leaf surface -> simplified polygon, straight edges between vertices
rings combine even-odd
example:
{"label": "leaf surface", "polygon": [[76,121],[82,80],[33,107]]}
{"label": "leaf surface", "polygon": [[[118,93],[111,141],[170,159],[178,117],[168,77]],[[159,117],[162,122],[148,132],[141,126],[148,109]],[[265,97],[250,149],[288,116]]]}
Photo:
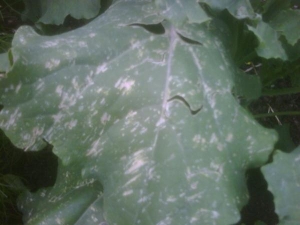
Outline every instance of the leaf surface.
{"label": "leaf surface", "polygon": [[283,48],[281,43],[278,38],[279,38],[277,32],[268,24],[262,21],[260,21],[256,27],[248,26],[248,29],[252,31],[256,36],[258,38],[259,44],[257,48],[256,49],[257,54],[260,56],[268,59],[273,58],[279,58],[283,60],[287,60],[287,56]]}
{"label": "leaf surface", "polygon": [[71,164],[67,166],[62,166],[60,162],[57,180],[53,188],[42,189],[35,193],[32,193],[28,191],[23,193],[19,199],[19,207],[24,213],[23,220],[29,224],[80,224],[97,225],[105,222],[103,215],[103,203],[102,192],[103,190],[101,184],[93,179],[77,179],[80,175],[81,167],[75,164]]}
{"label": "leaf surface", "polygon": [[9,69],[9,62],[8,53],[1,53],[0,56],[0,72],[4,72],[3,73]]}
{"label": "leaf surface", "polygon": [[69,15],[76,19],[90,19],[94,17],[99,13],[100,7],[100,0],[86,0],[84,1],[78,0],[24,0],[25,6],[25,10],[22,17],[28,19],[32,22],[47,24],[51,24],[58,25],[63,24],[65,18]]}
{"label": "leaf surface", "polygon": [[[65,213],[70,213],[70,220],[91,214],[93,210],[99,213],[98,222],[103,216],[108,224],[130,225],[135,224],[151,225],[214,224],[232,224],[239,220],[239,211],[246,202],[248,197],[244,173],[249,168],[262,165],[266,161],[276,139],[275,133],[260,126],[238,103],[231,93],[236,70],[223,43],[228,35],[223,23],[215,20],[208,24],[187,23],[179,29],[167,20],[160,23],[163,19],[155,4],[148,1],[118,1],[106,13],[82,28],[53,37],[41,37],[28,27],[23,27],[18,30],[13,42],[14,65],[0,84],[1,101],[5,107],[1,112],[0,124],[12,141],[20,147],[28,149],[44,144],[42,138],[54,146],[54,151],[62,161],[57,184],[43,196],[39,193],[25,195],[21,201],[27,224],[37,224],[45,218],[58,217],[58,225]],[[87,181],[92,180],[103,185],[103,195],[98,195],[102,189],[97,186],[75,189],[73,184]],[[147,24],[163,26],[165,32],[158,35],[148,30]],[[54,205],[41,213],[39,206],[47,203]],[[50,196],[55,198],[55,203],[49,203]],[[75,211],[67,211],[66,204]],[[89,200],[94,197],[97,205]],[[77,224],[86,224],[84,219]],[[61,201],[59,193],[64,193]],[[68,179],[67,173],[73,177]]]}
{"label": "leaf surface", "polygon": [[300,38],[300,32],[298,28],[298,26],[300,22],[300,13],[298,10],[294,10],[288,9],[290,10],[286,10],[282,11],[275,16],[269,23],[274,29],[280,32],[284,35],[290,45],[295,45]]}
{"label": "leaf surface", "polygon": [[156,0],[155,2],[160,11],[163,16],[171,21],[178,26],[182,25],[185,22],[195,23],[199,23],[199,24],[210,20],[210,19],[206,14],[205,12],[196,1],[189,1],[181,0],[177,1],[169,0]]}
{"label": "leaf surface", "polygon": [[249,0],[225,0],[221,1],[217,0],[201,0],[199,1],[205,3],[210,6],[209,7],[213,9],[213,10],[220,11],[227,9],[232,15],[238,19],[251,18],[251,19],[255,18],[255,14]]}
{"label": "leaf surface", "polygon": [[275,208],[280,220],[280,224],[285,225],[295,225],[299,223],[300,219],[299,212],[300,206],[299,201],[300,203],[300,189],[299,185],[300,175],[299,171],[300,171],[299,165],[300,155],[300,146],[293,151],[294,152],[289,153],[285,153],[280,151],[276,152],[272,163],[262,167],[262,171],[269,185],[269,189],[274,195]]}

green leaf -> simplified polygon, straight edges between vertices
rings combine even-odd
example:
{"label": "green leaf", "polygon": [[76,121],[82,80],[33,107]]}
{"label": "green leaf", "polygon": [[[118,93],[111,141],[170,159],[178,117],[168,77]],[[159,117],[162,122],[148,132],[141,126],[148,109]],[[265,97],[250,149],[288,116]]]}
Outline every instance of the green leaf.
{"label": "green leaf", "polygon": [[287,54],[290,61],[294,61],[300,58],[300,40],[298,40],[296,44],[292,46],[293,45],[291,45],[284,39],[282,39],[282,44],[285,50],[286,54]]}
{"label": "green leaf", "polygon": [[9,60],[8,53],[1,53],[0,56],[0,72],[6,72],[9,68],[10,65]]}
{"label": "green leaf", "polygon": [[25,10],[22,16],[24,20],[29,20],[32,22],[47,24],[51,24],[58,25],[63,24],[65,18],[69,15],[76,19],[90,19],[94,17],[99,13],[100,7],[100,0],[87,0],[83,1],[79,0],[24,0],[25,6]]}
{"label": "green leaf", "polygon": [[53,188],[41,189],[35,193],[32,193],[28,191],[23,193],[19,198],[19,207],[23,212],[24,215],[23,220],[26,224],[80,224],[97,225],[106,220],[103,217],[103,203],[102,192],[103,190],[101,184],[93,179],[78,179],[78,176],[80,176],[81,168],[80,164],[71,164],[67,166],[62,166],[60,162],[57,180]]}
{"label": "green leaf", "polygon": [[234,93],[239,96],[243,96],[245,98],[249,100],[253,100],[259,98],[261,95],[261,90],[262,88],[259,76],[251,75],[247,74],[243,72],[237,73],[235,80]]}
{"label": "green leaf", "polygon": [[256,55],[255,48],[257,43],[255,35],[250,31],[247,28],[247,26],[243,20],[238,20],[227,12],[228,11],[223,11],[225,12],[221,14],[221,20],[228,25],[230,37],[227,39],[231,41],[230,42],[228,47],[231,51],[231,55],[232,55],[235,62],[237,62],[238,66],[242,65],[246,62],[252,61],[253,59]]}
{"label": "green leaf", "polygon": [[278,150],[275,155],[272,163],[267,165],[262,168],[263,173],[267,181],[269,186],[269,190],[273,193],[274,197],[276,212],[279,216],[280,224],[289,225],[295,225],[299,223],[300,219],[299,211],[300,205],[300,188],[299,184],[300,176],[299,172],[300,170],[300,166],[299,162],[300,158],[300,147],[299,147],[291,153],[284,153]]}
{"label": "green leaf", "polygon": [[263,4],[263,17],[264,21],[268,22],[277,16],[282,10],[286,10],[290,9],[291,5],[291,1],[289,0],[281,1],[283,0],[269,0],[264,3],[260,3]]}
{"label": "green leaf", "polygon": [[262,21],[260,21],[256,27],[248,26],[248,29],[252,31],[256,36],[258,38],[259,44],[257,48],[256,49],[258,55],[260,56],[268,59],[273,58],[279,58],[284,60],[288,59],[287,58],[286,54],[282,46],[280,41],[278,40],[278,36],[275,30],[272,28],[266,23]]}
{"label": "green leaf", "polygon": [[291,137],[290,130],[290,125],[288,124],[282,124],[284,125],[279,125],[275,126],[275,129],[278,133],[278,142],[277,142],[275,147],[285,152],[290,152],[295,149],[296,146],[295,145]]}
{"label": "green leaf", "polygon": [[206,14],[205,12],[195,0],[189,1],[181,0],[177,1],[169,0],[155,0],[155,2],[157,6],[161,12],[161,15],[168,19],[178,26],[182,26],[184,22],[195,23],[201,23],[209,21],[210,19]]}
{"label": "green leaf", "polygon": [[288,9],[290,10],[284,10],[279,13],[269,21],[269,23],[275,30],[280,32],[284,35],[287,40],[291,45],[295,45],[300,38],[300,31],[298,28],[300,21],[300,13],[298,10],[294,10]]}
{"label": "green leaf", "polygon": [[[25,195],[20,201],[28,224],[37,224],[45,219],[47,225],[54,222],[46,219],[53,218],[81,218],[95,209],[99,212],[98,222],[104,216],[108,224],[130,225],[139,223],[144,225],[163,224],[181,225],[186,224],[233,224],[240,219],[240,210],[246,203],[248,198],[245,176],[246,169],[263,165],[267,160],[276,139],[275,132],[261,127],[237,102],[231,93],[237,69],[233,63],[223,43],[229,37],[224,24],[214,20],[209,24],[187,23],[179,29],[167,20],[158,25],[162,18],[154,2],[138,1],[120,1],[88,25],[70,32],[50,37],[40,36],[27,26],[18,30],[13,41],[12,53],[15,61],[5,80],[0,83],[0,100],[5,105],[0,115],[0,125],[12,141],[20,147],[29,149],[45,140],[54,146],[53,150],[62,161],[56,186],[47,192],[45,200],[41,200],[41,192]],[[73,184],[86,182],[87,178],[103,185],[103,195],[98,196],[101,190],[100,185],[75,190]],[[151,32],[145,24],[164,27],[165,32],[159,35]],[[49,196],[58,199],[64,192],[63,199],[45,210],[40,209],[42,205],[51,205]],[[100,204],[95,207],[92,198]],[[70,179],[64,171],[70,171]]]}
{"label": "green leaf", "polygon": [[218,11],[222,11],[226,9],[235,17],[238,19],[242,19],[249,18],[253,19],[255,18],[255,14],[249,0],[221,0],[223,1],[217,0],[200,0],[200,2],[206,3],[211,8],[214,10]]}

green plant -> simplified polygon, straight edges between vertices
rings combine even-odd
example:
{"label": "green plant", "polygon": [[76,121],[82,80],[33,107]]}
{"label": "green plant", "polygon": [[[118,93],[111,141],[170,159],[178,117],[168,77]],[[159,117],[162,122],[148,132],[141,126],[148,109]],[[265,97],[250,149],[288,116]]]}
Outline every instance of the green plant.
{"label": "green plant", "polygon": [[[42,31],[52,24],[61,24],[68,13],[75,18],[91,19],[100,13],[96,18],[80,28],[53,36],[42,36],[29,26],[22,26],[15,34],[10,51],[1,57],[6,59],[6,64],[0,64],[6,75],[0,79],[0,100],[4,107],[0,115],[0,125],[12,142],[20,148],[32,151],[42,148],[48,141],[53,147],[53,152],[59,157],[57,179],[53,187],[39,190],[35,193],[24,192],[18,200],[25,224],[116,224],[123,225],[142,224],[146,225],[159,224],[234,224],[240,221],[240,212],[249,199],[246,182],[246,171],[260,167],[274,197],[275,207],[280,224],[294,224],[300,219],[296,211],[300,201],[297,188],[299,147],[290,154],[277,152],[272,159],[277,138],[277,133],[260,125],[249,111],[254,100],[270,91],[279,93],[276,81],[285,78],[291,80],[292,88],[297,88],[299,77],[299,33],[295,32],[300,17],[298,10],[291,9],[292,1],[223,1],[201,0],[199,4],[195,1],[147,0],[115,0],[106,2],[102,12],[94,0],[97,9],[78,4],[72,9],[67,3],[54,15],[50,10],[58,5],[45,5],[35,12],[35,22]],[[292,207],[285,208],[286,202],[293,202]],[[27,0],[27,12],[33,9]],[[292,178],[288,178],[289,173],[295,174]]]}
{"label": "green plant", "polygon": [[18,224],[20,223],[20,212],[19,212],[15,203],[16,200],[18,195],[24,190],[24,188],[20,181],[17,177],[10,175],[4,175],[0,174],[0,220],[2,224],[9,224],[9,222],[15,223]]}

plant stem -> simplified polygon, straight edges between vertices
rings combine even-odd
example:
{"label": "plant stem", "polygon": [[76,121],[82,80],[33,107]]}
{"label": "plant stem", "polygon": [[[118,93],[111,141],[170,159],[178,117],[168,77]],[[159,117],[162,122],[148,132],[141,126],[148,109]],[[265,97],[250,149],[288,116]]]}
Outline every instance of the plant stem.
{"label": "plant stem", "polygon": [[279,116],[300,116],[300,111],[286,111],[284,112],[278,112],[272,113],[258,114],[254,115],[254,118],[262,118],[266,117]]}
{"label": "plant stem", "polygon": [[300,87],[294,87],[292,88],[275,89],[274,90],[272,89],[267,89],[262,91],[262,95],[265,96],[275,96],[282,95],[295,94],[300,93]]}

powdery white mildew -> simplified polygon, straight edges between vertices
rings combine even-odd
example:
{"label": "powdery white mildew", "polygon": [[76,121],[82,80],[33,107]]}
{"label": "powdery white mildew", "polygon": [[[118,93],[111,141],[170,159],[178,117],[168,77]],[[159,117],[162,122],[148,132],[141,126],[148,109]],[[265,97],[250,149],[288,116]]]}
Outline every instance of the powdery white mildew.
{"label": "powdery white mildew", "polygon": [[104,63],[100,65],[96,68],[96,74],[105,73],[103,72],[107,71],[108,68],[106,63]]}
{"label": "powdery white mildew", "polygon": [[106,123],[110,121],[111,117],[111,115],[105,112],[101,117],[101,123],[105,125]]}
{"label": "powdery white mildew", "polygon": [[58,59],[51,59],[45,63],[45,68],[46,68],[51,71],[60,65],[60,60]]}
{"label": "powdery white mildew", "polygon": [[135,82],[136,81],[131,79],[127,77],[124,78],[122,77],[115,83],[114,87],[122,91],[122,95],[124,95],[129,94],[133,87],[134,87]]}
{"label": "powdery white mildew", "polygon": [[123,174],[132,174],[137,173],[140,168],[144,166],[147,162],[147,158],[145,154],[145,150],[142,149],[134,153],[130,159],[129,157],[129,162],[126,166],[125,173]]}

